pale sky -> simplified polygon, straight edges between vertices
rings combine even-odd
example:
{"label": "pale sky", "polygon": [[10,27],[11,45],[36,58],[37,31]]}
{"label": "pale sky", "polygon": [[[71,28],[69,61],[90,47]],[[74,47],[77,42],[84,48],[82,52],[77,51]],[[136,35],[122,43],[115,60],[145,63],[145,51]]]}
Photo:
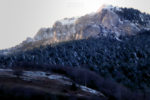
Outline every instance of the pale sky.
{"label": "pale sky", "polygon": [[81,16],[85,14],[97,11],[103,4],[111,4],[116,6],[127,7],[131,7],[136,8],[144,12],[150,13],[150,1],[148,0],[0,0],[0,49],[8,48],[16,45],[20,43],[28,37],[33,37],[36,33],[41,27],[51,27],[55,21],[63,18],[68,17]]}

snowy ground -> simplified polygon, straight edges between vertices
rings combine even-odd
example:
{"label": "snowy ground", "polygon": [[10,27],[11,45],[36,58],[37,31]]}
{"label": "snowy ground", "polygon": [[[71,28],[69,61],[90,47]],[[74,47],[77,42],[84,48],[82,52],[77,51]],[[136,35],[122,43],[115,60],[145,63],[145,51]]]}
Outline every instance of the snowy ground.
{"label": "snowy ground", "polygon": [[[4,76],[9,77],[20,77],[21,79],[26,81],[37,80],[45,78],[51,80],[53,80],[61,82],[63,84],[67,85],[71,85],[74,83],[72,83],[73,81],[69,78],[65,76],[52,73],[48,72],[38,71],[22,71],[20,75],[16,76],[18,75],[13,73],[17,72],[11,69],[0,69],[0,77],[3,77],[1,76],[6,77]],[[77,84],[75,85],[83,91],[91,94],[93,94],[99,96],[105,96],[100,92],[95,90],[82,85]]]}

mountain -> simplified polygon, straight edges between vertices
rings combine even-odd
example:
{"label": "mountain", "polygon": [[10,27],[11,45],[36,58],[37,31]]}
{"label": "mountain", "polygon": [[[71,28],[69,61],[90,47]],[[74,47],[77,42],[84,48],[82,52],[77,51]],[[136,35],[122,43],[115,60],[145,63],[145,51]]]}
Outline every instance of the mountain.
{"label": "mountain", "polygon": [[[62,20],[56,21],[52,28],[43,28],[38,31],[34,38],[28,38],[20,44],[12,48],[5,50],[0,51],[0,81],[0,94],[8,95],[8,94],[15,98],[14,96],[18,95],[23,96],[36,97],[42,92],[42,97],[49,98],[49,96],[55,100],[62,100],[63,98],[69,100],[92,100],[115,100],[149,100],[150,98],[149,94],[150,86],[150,25],[150,14],[143,13],[138,10],[131,8],[122,8],[103,5],[97,12],[89,14],[76,18],[66,18]],[[4,85],[7,88],[3,88]]]}
{"label": "mountain", "polygon": [[54,27],[48,28],[41,28],[34,37],[35,38],[28,38],[20,44],[6,51],[11,51],[26,50],[31,49],[35,47],[39,47],[43,45],[47,45],[51,44],[56,43],[73,40],[85,39],[93,37],[96,38],[103,37],[107,37],[114,38],[119,41],[122,41],[119,39],[122,35],[123,36],[135,35],[144,30],[150,30],[150,15],[146,14],[147,13],[142,13],[138,10],[131,8],[123,8],[115,7],[108,5],[103,5],[97,12],[89,14],[80,17],[74,18],[76,17],[70,18],[65,18],[61,20],[56,21],[53,26]]}
{"label": "mountain", "polygon": [[[52,28],[46,28],[40,29],[38,33],[35,35],[34,40],[39,40],[48,39],[48,41],[45,41],[43,45],[49,44],[49,43],[65,41],[76,39],[85,39],[90,37],[94,37],[96,38],[102,36],[107,36],[111,35],[116,38],[119,38],[119,36],[130,35],[135,34],[145,29],[150,29],[150,15],[147,15],[143,13],[141,13],[137,10],[124,8],[120,8],[111,6],[104,6],[97,11],[97,12],[90,14],[77,18],[66,18],[62,20],[56,21]],[[125,14],[127,15],[122,15]]]}

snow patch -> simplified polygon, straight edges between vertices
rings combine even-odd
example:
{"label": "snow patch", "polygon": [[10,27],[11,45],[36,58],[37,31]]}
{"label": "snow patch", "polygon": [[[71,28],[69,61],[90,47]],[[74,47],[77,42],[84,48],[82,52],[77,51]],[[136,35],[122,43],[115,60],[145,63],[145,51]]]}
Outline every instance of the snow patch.
{"label": "snow patch", "polygon": [[[22,78],[24,80],[29,81],[34,79],[43,78],[48,78],[52,80],[56,80],[64,84],[68,85],[72,85],[72,82],[70,78],[60,75],[53,74],[49,73],[47,73],[52,75],[46,75],[46,72],[38,71],[24,71],[22,72],[23,74],[19,77]],[[95,95],[104,96],[101,92],[95,90],[82,85],[76,84],[76,86],[80,88],[82,91],[90,93]],[[13,77],[16,77],[16,75],[14,76],[12,72],[14,71],[11,69],[0,69],[0,75],[5,75]]]}
{"label": "snow patch", "polygon": [[123,20],[122,22],[120,18],[119,19],[119,23],[122,24],[123,24]]}
{"label": "snow patch", "polygon": [[150,31],[150,28],[144,28],[144,30],[149,31]]}
{"label": "snow patch", "polygon": [[115,11],[116,10],[121,12],[123,10],[121,8],[117,7],[115,7]]}
{"label": "snow patch", "polygon": [[29,77],[46,77],[46,73],[44,72],[38,71],[32,72],[34,71],[24,71],[23,75]]}
{"label": "snow patch", "polygon": [[98,91],[95,90],[87,87],[85,86],[80,86],[81,90],[87,92],[97,95],[105,96],[103,94]]}
{"label": "snow patch", "polygon": [[64,84],[68,85],[72,85],[72,83],[70,79],[64,76],[58,75],[49,75],[48,78],[52,80],[56,80]]}
{"label": "snow patch", "polygon": [[123,10],[119,7],[115,7],[111,5],[103,5],[103,7],[102,5],[98,11],[99,12],[101,12],[103,10],[107,10],[112,11],[116,10],[117,11],[121,11]]}
{"label": "snow patch", "polygon": [[1,54],[6,55],[10,54],[9,53],[8,51],[5,51]]}
{"label": "snow patch", "polygon": [[121,42],[123,41],[121,40],[116,36],[115,35],[115,39]]}
{"label": "snow patch", "polygon": [[66,18],[58,21],[61,22],[62,25],[68,25],[75,24],[75,23],[77,19],[78,18]]}
{"label": "snow patch", "polygon": [[99,28],[99,26],[95,24],[93,25],[92,26],[92,27],[97,28]]}
{"label": "snow patch", "polygon": [[112,10],[114,7],[111,5],[105,5],[104,4],[103,9]]}
{"label": "snow patch", "polygon": [[14,70],[10,69],[0,69],[0,71],[4,71],[11,72]]}
{"label": "snow patch", "polygon": [[49,75],[48,78],[51,79],[55,80],[59,79],[70,80],[70,79],[64,76],[58,75]]}

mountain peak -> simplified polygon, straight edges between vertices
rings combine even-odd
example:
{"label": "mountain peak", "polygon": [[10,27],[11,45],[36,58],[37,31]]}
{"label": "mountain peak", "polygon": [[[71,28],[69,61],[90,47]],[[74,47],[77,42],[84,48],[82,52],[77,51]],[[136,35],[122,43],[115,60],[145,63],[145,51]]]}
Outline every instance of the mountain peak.
{"label": "mountain peak", "polygon": [[104,9],[111,10],[109,9],[115,8],[111,5],[107,5],[105,4],[101,6],[97,11],[98,12],[100,12]]}
{"label": "mountain peak", "polygon": [[111,5],[107,5],[105,4],[101,6],[97,11],[97,12],[101,12],[103,10],[107,10],[112,11],[116,10],[117,11],[121,11],[121,8],[120,7],[116,7]]}

